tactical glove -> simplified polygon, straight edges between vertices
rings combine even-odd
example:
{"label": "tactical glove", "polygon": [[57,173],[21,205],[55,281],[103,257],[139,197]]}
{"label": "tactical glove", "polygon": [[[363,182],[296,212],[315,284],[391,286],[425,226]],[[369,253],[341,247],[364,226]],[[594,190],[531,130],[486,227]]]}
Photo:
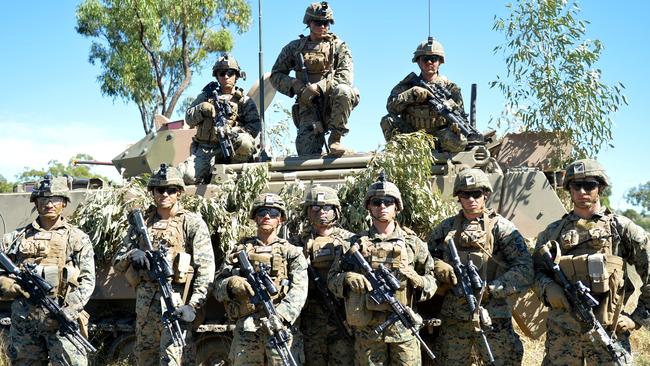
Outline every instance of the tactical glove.
{"label": "tactical glove", "polygon": [[415,86],[408,90],[409,95],[409,99],[411,100],[415,103],[420,103],[424,102],[431,96],[430,92],[425,89],[425,88],[417,86]]}
{"label": "tactical glove", "polygon": [[563,289],[558,283],[552,282],[547,285],[544,290],[544,296],[546,300],[547,304],[549,304],[552,309],[570,309],[570,305],[567,299]]}
{"label": "tactical glove", "polygon": [[294,96],[300,94],[305,85],[302,81],[296,78],[292,80],[291,87]]}
{"label": "tactical glove", "polygon": [[279,331],[285,329],[285,325],[283,319],[278,315],[272,315],[268,318],[268,322],[269,328],[273,331]]}
{"label": "tactical glove", "polygon": [[304,106],[310,106],[313,98],[320,95],[320,90],[317,84],[310,84],[309,86],[305,87],[300,95],[299,103]]}
{"label": "tactical glove", "polygon": [[399,272],[405,277],[406,277],[411,284],[416,288],[423,288],[424,286],[424,277],[419,275],[415,270],[414,268],[410,266],[405,266],[407,267],[399,268]]}
{"label": "tactical glove", "polygon": [[497,299],[502,299],[506,297],[507,295],[505,286],[500,282],[495,280],[490,284],[488,286],[488,291],[491,297]]}
{"label": "tactical glove", "polygon": [[228,281],[227,289],[230,294],[232,298],[242,299],[246,299],[250,297],[256,295],[251,285],[247,281],[244,277],[238,276],[232,276]]}
{"label": "tactical glove", "polygon": [[129,253],[128,258],[132,265],[134,269],[139,270],[144,270],[142,269],[150,270],[150,264],[145,252],[139,249],[134,249]]}
{"label": "tactical glove", "polygon": [[624,314],[620,314],[617,321],[617,332],[620,333],[627,332],[631,332],[631,331],[639,328],[635,322],[630,318]]}
{"label": "tactical glove", "polygon": [[205,118],[212,118],[216,117],[216,112],[215,108],[213,104],[208,102],[203,102],[198,105],[198,106],[201,113]]}
{"label": "tactical glove", "polygon": [[344,282],[352,292],[362,294],[373,289],[369,281],[365,277],[364,275],[358,273],[352,272],[346,272]]}
{"label": "tactical glove", "polygon": [[452,266],[440,259],[435,259],[434,264],[434,276],[438,282],[455,286],[458,281],[455,274]]}
{"label": "tactical glove", "polygon": [[182,321],[188,323],[194,321],[194,320],[196,316],[196,312],[193,306],[187,304],[181,306],[175,310],[174,315],[179,317]]}
{"label": "tactical glove", "polygon": [[15,279],[5,276],[0,276],[0,295],[7,297],[12,299],[21,294],[25,299],[30,297],[29,293],[24,290],[16,281]]}

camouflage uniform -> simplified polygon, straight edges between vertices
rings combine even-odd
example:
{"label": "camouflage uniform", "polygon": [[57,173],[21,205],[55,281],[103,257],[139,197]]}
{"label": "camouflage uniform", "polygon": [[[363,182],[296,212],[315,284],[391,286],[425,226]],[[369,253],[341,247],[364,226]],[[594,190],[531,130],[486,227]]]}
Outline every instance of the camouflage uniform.
{"label": "camouflage uniform", "polygon": [[[316,107],[312,104],[307,105],[296,103],[292,109],[293,120],[298,128],[296,140],[296,148],[298,155],[320,155],[325,141],[325,131],[331,131],[330,144],[332,138],[344,136],[348,133],[348,118],[353,108],[357,105],[359,100],[358,91],[352,87],[353,79],[353,63],[351,53],[346,43],[330,32],[322,41],[312,41],[309,36],[302,36],[288,44],[282,49],[273,66],[270,80],[273,86],[281,93],[291,97],[301,94],[302,89],[296,90],[296,84],[305,85],[309,83],[316,83],[321,91],[319,109],[323,124],[318,126]],[[307,80],[299,65],[299,54],[304,55],[304,60],[308,76]],[[289,74],[293,70],[296,76],[290,78]],[[304,23],[309,24],[307,15]]]}
{"label": "camouflage uniform", "polygon": [[[39,265],[46,280],[55,287],[54,293],[66,314],[85,322],[87,327],[88,315],[83,309],[90,298],[95,286],[95,267],[93,246],[88,236],[79,229],[60,216],[58,220],[49,230],[45,230],[37,219],[25,227],[4,235],[0,249],[17,265],[32,263]],[[17,297],[11,305],[11,325],[9,333],[9,356],[13,365],[48,365],[48,360],[54,365],[88,365],[87,355],[49,324],[48,315],[40,308],[28,304],[24,297]],[[62,276],[64,267],[68,273],[79,272],[75,279]],[[66,178],[54,178],[53,188],[59,182],[66,181]],[[32,200],[39,194],[39,190],[32,192]],[[51,196],[57,196],[57,192],[52,192]]]}
{"label": "camouflage uniform", "polygon": [[[386,304],[376,305],[366,295],[349,292],[344,285],[346,272],[361,272],[350,254],[339,251],[330,271],[328,284],[331,291],[339,297],[344,298],[348,323],[355,329],[355,349],[356,365],[407,365],[412,366],[421,364],[420,346],[416,338],[399,321],[392,324],[381,334],[377,335],[373,330],[380,324],[384,322],[391,313]],[[433,276],[434,260],[429,253],[426,246],[411,230],[401,228],[398,224],[390,235],[379,235],[375,228],[360,233],[350,240],[359,246],[359,250],[374,269],[381,262],[395,275],[402,285],[395,295],[404,305],[411,306],[415,303],[431,298],[437,290],[437,284]],[[417,291],[407,283],[407,279],[399,268],[413,268],[424,280],[423,288]]]}
{"label": "camouflage uniform", "polygon": [[288,326],[291,337],[291,352],[297,362],[301,365],[304,359],[302,340],[300,334],[294,327],[300,324],[298,319],[307,297],[308,286],[307,263],[299,248],[292,245],[286,240],[278,238],[271,244],[267,246],[263,245],[256,237],[242,239],[226,257],[215,280],[214,296],[221,302],[225,303],[228,316],[236,322],[229,358],[233,366],[242,365],[283,365],[280,357],[275,349],[269,345],[267,335],[260,319],[266,316],[260,305],[256,307],[247,300],[243,301],[233,297],[228,288],[228,283],[231,277],[239,275],[239,268],[236,254],[243,250],[247,252],[253,267],[257,269],[260,263],[266,263],[270,265],[270,275],[279,291],[279,295],[273,299],[277,313]]}
{"label": "camouflage uniform", "polygon": [[[336,322],[322,302],[321,297],[311,279],[307,301],[300,318],[309,320],[301,322],[301,330],[303,334],[306,365],[320,366],[331,365],[352,365],[354,361],[354,352],[353,343],[343,334]],[[306,257],[322,279],[326,280],[337,251],[346,252],[349,248],[348,240],[353,234],[346,230],[335,226],[333,233],[328,237],[315,237],[310,227],[297,238],[295,244],[301,246]],[[344,318],[343,309],[340,316]]]}
{"label": "camouflage uniform", "polygon": [[[523,357],[523,345],[518,335],[514,332],[511,319],[511,306],[505,297],[525,290],[533,281],[532,259],[522,236],[511,222],[490,209],[486,209],[482,218],[467,220],[462,211],[456,216],[448,218],[435,227],[430,237],[429,246],[434,256],[442,259],[450,264],[449,254],[445,241],[448,235],[453,235],[459,255],[464,264],[470,258],[477,267],[482,278],[491,286],[501,287],[505,290],[500,294],[485,292],[482,303],[492,320],[492,327],[485,327],[484,330],[495,360],[495,365],[520,365]],[[441,332],[437,338],[434,351],[441,365],[472,365],[481,349],[476,330],[478,320],[470,314],[464,297],[459,297],[448,291],[444,297],[440,315],[442,322]]]}

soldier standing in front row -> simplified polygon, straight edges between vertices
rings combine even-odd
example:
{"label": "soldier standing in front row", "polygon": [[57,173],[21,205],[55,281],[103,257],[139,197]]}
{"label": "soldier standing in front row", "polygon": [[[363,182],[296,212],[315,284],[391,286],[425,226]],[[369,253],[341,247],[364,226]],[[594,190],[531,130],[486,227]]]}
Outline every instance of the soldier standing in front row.
{"label": "soldier standing in front row", "polygon": [[435,136],[437,149],[450,152],[459,152],[464,150],[467,145],[467,138],[459,131],[458,126],[450,125],[448,121],[438,113],[428,100],[431,95],[430,91],[418,84],[423,82],[430,87],[440,85],[450,93],[450,98],[444,102],[451,110],[455,109],[464,113],[463,101],[460,88],[455,84],[439,73],[439,68],[445,61],[445,54],[442,44],[430,37],[428,41],[421,43],[414,52],[412,62],[417,63],[421,71],[419,76],[412,72],[392,89],[387,102],[388,115],[384,116],[381,121],[381,127],[387,142],[393,135],[423,130]]}
{"label": "soldier standing in front row", "polygon": [[[67,179],[62,177],[54,178],[46,176],[32,193],[29,200],[35,204],[38,215],[37,219],[27,226],[4,236],[0,248],[17,266],[24,264],[36,264],[38,272],[53,288],[51,294],[62,307],[64,314],[72,320],[79,320],[81,327],[87,331],[88,315],[83,309],[95,287],[95,270],[93,246],[87,235],[75,226],[67,222],[62,213],[70,199]],[[26,299],[27,293],[10,277],[0,274],[0,294],[5,299],[15,299],[11,306],[11,325],[9,333],[9,356],[13,365],[45,365],[49,362],[53,365],[88,365],[87,355],[79,350],[70,340],[58,333],[58,322],[49,318],[43,309],[29,304]]]}
{"label": "soldier standing in front row", "polygon": [[[302,247],[311,267],[309,270],[317,274],[320,284],[327,293],[333,304],[339,305],[338,299],[327,289],[327,277],[337,251],[346,252],[349,248],[348,240],[353,234],[337,225],[341,212],[341,206],[335,189],[318,185],[314,185],[307,191],[303,205],[305,215],[309,222],[308,226],[295,240],[296,244]],[[337,365],[352,365],[354,361],[354,347],[351,336],[346,324],[337,323],[336,314],[331,314],[324,302],[323,296],[316,287],[314,276],[310,275],[308,299],[300,318],[308,320],[301,322],[301,328],[304,338],[304,342],[306,365],[316,366]],[[342,306],[336,306],[339,319],[344,321],[345,317]]]}
{"label": "soldier standing in front row", "polygon": [[[567,168],[563,186],[570,194],[574,209],[562,218],[548,226],[538,237],[534,259],[536,274],[536,291],[546,304],[551,308],[548,313],[544,365],[615,365],[612,357],[598,341],[592,341],[587,333],[591,329],[575,317],[562,287],[556,283],[540,255],[540,249],[544,247],[555,255],[555,259],[572,284],[579,280],[590,289],[590,293],[600,304],[594,308],[595,315],[609,335],[614,334],[624,363],[631,361],[629,336],[631,331],[650,324],[650,285],[649,281],[650,243],[646,232],[626,217],[612,213],[600,204],[600,194],[610,183],[603,167],[596,160],[584,159],[573,163]],[[631,285],[625,264],[634,266],[642,282],[638,305],[630,315],[622,310],[626,297],[626,283]]]}
{"label": "soldier standing in front row", "polygon": [[[298,101],[292,108],[293,120],[297,127],[296,148],[298,155],[321,155],[326,132],[331,131],[327,144],[332,155],[342,155],[349,152],[341,143],[341,138],[349,132],[348,119],[352,110],[359,100],[358,93],[352,86],[353,80],[353,60],[348,46],[333,33],[329,32],[330,25],[334,23],[333,12],[326,1],[318,3],[312,3],[306,10],[303,22],[310,30],[309,37],[302,36],[286,45],[282,50],[273,66],[270,80],[278,91],[290,97],[298,95]],[[293,69],[296,77],[290,77],[289,74]],[[304,60],[304,65],[300,64],[301,55]],[[302,66],[306,68],[306,78]]]}
{"label": "soldier standing in front row", "polygon": [[[302,364],[304,358],[302,341],[299,331],[295,330],[299,323],[298,319],[307,297],[308,285],[307,264],[306,259],[299,249],[277,235],[280,226],[286,218],[285,202],[277,194],[263,193],[254,200],[250,218],[256,221],[257,233],[255,237],[243,238],[226,257],[215,280],[214,295],[220,303],[224,301],[228,317],[236,322],[229,358],[232,365],[245,365],[249,366],[262,365],[282,365],[282,359],[275,349],[269,344],[264,322],[275,331],[286,330],[290,335],[291,353],[298,364]],[[253,267],[257,271],[262,263],[269,268],[269,273],[278,291],[272,298],[277,314],[267,319],[261,304],[253,305],[250,298],[255,294],[252,287],[240,273],[238,254],[241,250],[246,252]]]}
{"label": "soldier standing in front row", "polygon": [[[175,168],[164,165],[150,177],[147,187],[152,194],[155,205],[149,208],[144,214],[145,224],[154,250],[159,250],[160,246],[165,246],[167,251],[167,261],[174,271],[174,275],[170,279],[178,314],[182,318],[181,327],[186,333],[187,350],[195,352],[192,337],[192,322],[206,301],[208,290],[214,277],[214,255],[207,226],[200,215],[184,210],[178,201],[184,189],[184,185],[180,172]],[[149,260],[132,225],[122,245],[113,259],[113,266],[116,271],[125,273],[130,285],[136,289],[136,340],[135,353],[139,366],[152,365],[181,365],[181,361],[191,360],[195,357],[174,344],[168,328],[163,326],[161,319],[162,311],[160,285],[148,276]]]}
{"label": "soldier standing in front row", "polygon": [[[198,182],[209,183],[209,179],[212,165],[216,163],[239,163],[252,161],[256,151],[256,143],[255,139],[261,130],[261,124],[259,114],[255,102],[244,93],[242,88],[235,86],[239,78],[245,79],[245,73],[241,71],[238,63],[232,55],[224,54],[215,63],[212,74],[217,80],[206,85],[191,105],[186,112],[186,121],[192,127],[196,126],[197,131],[191,146],[191,156],[179,166],[186,184],[194,184]],[[219,96],[218,103],[228,103],[232,112],[230,116],[224,116],[227,121],[225,132],[232,142],[235,154],[229,160],[223,155],[215,128],[215,118],[218,112],[214,105],[216,101],[214,95],[215,89]]]}
{"label": "soldier standing in front row", "polygon": [[[492,188],[485,173],[478,169],[465,169],[458,174],[455,181],[453,192],[460,202],[462,209],[456,216],[448,218],[435,227],[429,239],[430,250],[435,256],[450,264],[449,249],[446,244],[447,238],[453,238],[461,261],[465,266],[470,260],[477,267],[477,271],[487,287],[483,289],[482,304],[478,304],[486,310],[491,320],[491,326],[483,326],[476,313],[472,314],[464,297],[447,292],[444,296],[440,315],[442,322],[441,332],[436,339],[435,353],[441,365],[474,365],[477,357],[485,363],[488,358],[484,345],[480,343],[477,327],[482,326],[495,360],[495,365],[521,365],[524,349],[520,339],[513,329],[511,318],[511,308],[506,299],[509,295],[523,292],[532,284],[534,275],[531,256],[527,249],[524,239],[512,223],[485,205]],[[446,284],[447,291],[458,280],[450,266],[436,268],[436,279]],[[477,289],[475,296],[480,301],[480,291]]]}
{"label": "soldier standing in front row", "polygon": [[[372,227],[368,230],[360,233],[351,239],[351,250],[358,250],[374,270],[381,264],[386,268],[400,281],[400,288],[395,293],[395,298],[408,307],[416,303],[431,298],[437,290],[437,284],[433,275],[434,261],[426,246],[411,230],[401,227],[395,220],[397,213],[404,207],[400,192],[395,184],[384,180],[382,175],[379,181],[370,185],[363,201],[372,219]],[[421,364],[420,346],[417,339],[398,321],[390,325],[380,334],[375,333],[376,327],[386,321],[391,314],[391,307],[385,303],[377,305],[367,295],[371,285],[362,273],[356,261],[350,251],[342,255],[337,255],[329,275],[328,286],[337,296],[345,299],[345,306],[348,324],[355,329],[355,349],[356,365],[393,365],[416,366]],[[421,319],[416,327],[421,327]]]}

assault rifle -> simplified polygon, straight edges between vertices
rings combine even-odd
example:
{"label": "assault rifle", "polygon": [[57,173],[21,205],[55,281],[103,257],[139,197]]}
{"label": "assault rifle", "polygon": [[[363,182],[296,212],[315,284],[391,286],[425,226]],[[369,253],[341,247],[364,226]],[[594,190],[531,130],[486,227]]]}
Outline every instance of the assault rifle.
{"label": "assault rifle", "polygon": [[452,292],[457,296],[464,296],[471,315],[478,314],[480,322],[476,328],[479,340],[483,347],[484,361],[488,364],[494,364],[495,361],[489,344],[482,326],[489,326],[491,322],[488,315],[482,309],[479,301],[474,294],[474,290],[480,290],[482,294],[485,289],[486,285],[479,275],[478,270],[470,259],[467,264],[462,264],[455,245],[453,238],[449,238],[447,241],[450,263],[458,280],[458,284],[452,288]]}
{"label": "assault rifle", "polygon": [[443,86],[437,83],[429,84],[419,77],[416,78],[414,78],[414,86],[422,87],[431,93],[428,99],[429,104],[433,107],[437,114],[441,116],[451,123],[457,125],[463,135],[467,137],[468,140],[477,143],[484,143],[485,138],[483,134],[479,131],[468,121],[467,116],[464,112],[456,108],[450,108],[445,102],[452,99],[452,93]]}
{"label": "assault rifle", "polygon": [[173,289],[168,279],[173,276],[173,271],[166,260],[167,248],[162,245],[156,250],[153,249],[141,211],[137,209],[132,210],[133,225],[142,241],[142,248],[144,249],[149,265],[149,277],[158,282],[159,287],[166,309],[161,318],[163,324],[168,330],[175,346],[182,347],[186,346],[185,337],[185,331],[182,330],[179,323],[180,315],[176,313],[176,308],[172,297]]}
{"label": "assault rifle", "polygon": [[554,281],[562,287],[573,312],[582,323],[590,327],[590,329],[587,333],[592,343],[596,346],[604,347],[609,354],[616,365],[625,365],[627,353],[620,344],[616,343],[607,333],[603,326],[594,315],[592,308],[600,304],[590,293],[590,289],[580,281],[576,281],[574,284],[570,282],[558,264],[554,262],[553,258],[548,247],[545,245],[540,248],[539,252],[549,270],[552,271]]}
{"label": "assault rifle", "polygon": [[227,122],[227,118],[231,117],[233,113],[231,106],[227,101],[223,101],[219,99],[218,83],[214,82],[210,84],[212,87],[212,103],[215,108],[216,116],[213,124],[216,136],[217,136],[222,154],[226,162],[230,161],[235,153],[233,144],[231,139],[226,132]]}
{"label": "assault rifle", "polygon": [[[314,97],[312,100],[317,121],[324,130],[325,126],[321,111],[321,97]],[[308,71],[305,65],[303,53],[299,53],[299,67],[302,73],[305,80],[305,86],[308,87],[311,85],[309,78]],[[330,150],[328,145],[329,144],[325,143],[325,148],[328,155],[330,154]],[[315,129],[315,125],[312,125],[312,129]]]}
{"label": "assault rifle", "polygon": [[393,311],[386,321],[375,328],[375,333],[379,335],[387,328],[394,323],[398,321],[414,335],[429,357],[434,360],[435,356],[431,350],[422,339],[416,326],[413,310],[401,303],[395,298],[394,294],[400,287],[400,283],[394,275],[380,263],[377,269],[373,270],[355,245],[350,250],[354,258],[361,269],[366,279],[370,282],[372,289],[368,294],[370,298],[374,303],[378,304],[388,303]]}
{"label": "assault rifle", "polygon": [[324,280],[316,270],[309,263],[308,268],[308,273],[309,279],[313,282],[321,297],[321,303],[328,312],[334,321],[339,331],[348,341],[352,341],[352,335],[346,322],[341,315],[339,311],[340,305],[339,303],[332,295],[325,284]]}
{"label": "assault rifle", "polygon": [[249,260],[247,253],[242,250],[238,254],[241,275],[246,278],[247,282],[251,285],[255,294],[250,299],[251,303],[255,305],[261,304],[267,317],[264,323],[266,331],[270,334],[270,345],[278,352],[285,366],[297,366],[297,363],[291,353],[289,345],[290,336],[286,329],[277,329],[269,323],[271,316],[278,316],[272,301],[271,296],[275,295],[278,291],[267,271],[267,266],[263,263],[259,265],[259,271],[255,271]]}
{"label": "assault rifle", "polygon": [[42,308],[50,318],[55,319],[59,325],[58,333],[72,342],[81,353],[89,352],[93,353],[97,351],[88,340],[80,333],[80,329],[77,322],[68,318],[55,300],[49,295],[53,287],[47,281],[37,274],[35,264],[25,264],[22,272],[4,253],[0,252],[0,266],[9,274],[14,276],[17,284],[30,295],[26,301],[34,306]]}

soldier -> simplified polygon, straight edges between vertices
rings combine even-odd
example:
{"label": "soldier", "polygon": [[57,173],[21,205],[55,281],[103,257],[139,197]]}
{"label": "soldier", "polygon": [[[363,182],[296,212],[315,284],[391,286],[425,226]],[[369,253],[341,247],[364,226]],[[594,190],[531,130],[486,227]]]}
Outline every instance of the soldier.
{"label": "soldier", "polygon": [[[650,324],[650,287],[648,281],[648,270],[650,254],[650,243],[646,232],[626,217],[614,214],[600,203],[600,195],[609,184],[609,179],[603,167],[595,160],[586,159],[576,161],[568,166],[563,184],[564,189],[569,191],[573,205],[573,210],[557,221],[549,225],[538,237],[534,259],[536,275],[536,292],[550,308],[548,313],[544,365],[580,365],[584,364],[614,365],[612,358],[598,341],[590,341],[589,328],[574,316],[561,286],[554,279],[539,254],[539,249],[544,246],[555,254],[560,266],[572,284],[579,280],[590,289],[590,293],[600,304],[593,309],[597,318],[609,334],[617,338],[618,348],[630,352],[629,336],[631,331]],[[630,315],[623,310],[626,294],[626,285],[630,280],[627,274],[626,265],[634,266],[642,282],[637,308]],[[621,353],[630,362],[631,356]]]}
{"label": "soldier", "polygon": [[446,89],[450,94],[450,98],[445,102],[450,109],[456,109],[464,113],[463,101],[460,88],[455,84],[439,73],[439,67],[445,62],[445,53],[441,43],[429,37],[428,41],[422,42],[415,50],[412,62],[417,63],[421,71],[419,76],[412,72],[392,89],[387,102],[388,114],[381,119],[381,127],[387,142],[394,134],[408,133],[423,130],[435,136],[437,149],[452,152],[459,152],[464,150],[467,145],[467,139],[460,131],[457,126],[452,125],[443,117],[438,114],[432,105],[428,102],[431,92],[418,84],[422,82],[430,86],[439,85]]}
{"label": "soldier", "polygon": [[[351,238],[352,246],[360,252],[375,270],[382,263],[400,282],[400,289],[396,291],[395,296],[402,304],[409,306],[432,297],[438,288],[433,275],[434,261],[426,246],[411,230],[401,227],[395,220],[397,213],[404,207],[400,192],[396,185],[385,180],[382,174],[379,181],[370,185],[365,196],[364,204],[371,217],[372,225],[368,231],[364,231]],[[329,289],[338,296],[345,299],[345,306],[348,324],[355,330],[355,356],[357,365],[421,365],[420,346],[417,339],[398,321],[390,325],[380,334],[375,333],[375,329],[391,315],[391,308],[386,304],[377,305],[367,297],[367,292],[372,288],[349,251],[343,255],[338,255],[329,273]],[[421,317],[413,312],[418,321],[417,327],[421,326]]]}
{"label": "soldier", "polygon": [[[337,225],[341,212],[341,206],[335,189],[318,185],[314,185],[307,191],[303,205],[305,215],[309,221],[309,225],[295,240],[296,244],[302,247],[303,251],[311,266],[309,270],[315,272],[322,287],[335,305],[340,305],[335,297],[327,288],[327,277],[337,251],[346,252],[349,248],[348,240],[353,234]],[[306,305],[300,318],[309,320],[301,322],[301,330],[304,336],[304,346],[307,365],[319,366],[332,365],[352,365],[354,361],[354,350],[347,324],[337,321],[337,319],[343,321],[345,316],[341,305],[337,315],[331,314],[324,302],[323,296],[316,287],[314,276],[310,276],[308,297]]]}
{"label": "soldier", "polygon": [[188,345],[185,351],[174,343],[169,329],[162,324],[161,316],[164,310],[161,305],[161,296],[160,287],[157,281],[152,281],[147,272],[151,265],[133,226],[129,227],[129,233],[124,239],[123,244],[113,259],[113,265],[116,271],[124,273],[130,285],[136,289],[136,342],[135,351],[138,365],[181,365],[181,360],[193,359],[192,322],[201,312],[206,301],[208,290],[214,277],[214,255],[207,225],[199,215],[185,210],[178,201],[185,188],[180,172],[175,168],[162,164],[149,180],[147,187],[153,196],[154,204],[144,214],[145,223],[154,250],[158,250],[161,245],[166,246],[168,263],[173,266],[174,273],[170,280],[174,292],[173,296],[177,309],[177,313],[182,319],[180,325],[186,335],[185,340]]}
{"label": "soldier", "polygon": [[[300,332],[295,328],[300,324],[298,319],[307,297],[308,285],[307,262],[299,249],[277,235],[280,226],[286,219],[285,203],[279,195],[264,192],[255,199],[250,215],[257,225],[257,235],[253,237],[243,238],[226,257],[215,280],[214,294],[218,301],[225,303],[227,315],[236,322],[229,358],[232,365],[282,365],[281,357],[268,341],[265,324],[275,330],[285,329],[290,335],[291,353],[299,365],[304,361],[303,348]],[[267,319],[261,304],[253,305],[250,298],[255,294],[252,287],[240,273],[237,256],[240,251],[246,251],[253,267],[257,270],[261,264],[268,265],[269,274],[278,290],[277,294],[272,296],[277,315]]]}
{"label": "soldier", "polygon": [[[39,216],[33,222],[25,227],[4,235],[0,249],[18,266],[29,264],[37,264],[37,270],[53,288],[51,294],[58,302],[69,319],[79,321],[82,334],[86,333],[89,315],[83,309],[95,287],[95,271],[93,246],[88,236],[65,219],[63,211],[70,201],[68,182],[64,177],[53,178],[48,174],[31,194],[30,201],[34,203]],[[0,278],[0,294],[6,299],[15,299],[11,306],[11,325],[9,333],[9,356],[13,365],[45,365],[49,362],[54,365],[88,365],[87,355],[81,351],[67,338],[58,333],[58,321],[49,318],[47,313],[41,308],[29,304],[26,299],[29,295],[10,277],[3,275]]]}
{"label": "soldier", "polygon": [[[310,30],[309,36],[300,35],[299,39],[292,41],[283,48],[273,67],[270,79],[274,87],[280,92],[291,97],[297,94],[298,98],[292,109],[293,120],[298,129],[296,140],[297,155],[321,154],[325,139],[325,132],[332,131],[327,141],[331,155],[342,155],[349,151],[341,144],[341,138],[348,133],[348,118],[352,110],[358,103],[358,91],[352,87],[353,77],[353,60],[348,46],[333,33],[329,31],[330,24],[334,24],[333,12],[327,2],[312,3],[306,10],[303,22]],[[288,76],[292,69],[295,73],[295,77]],[[305,65],[301,63],[301,54]]]}
{"label": "soldier", "polygon": [[[534,275],[531,255],[528,251],[523,237],[512,223],[491,209],[487,208],[485,203],[492,191],[487,175],[479,169],[465,169],[457,175],[454,185],[453,194],[457,196],[462,209],[457,215],[446,219],[434,228],[429,241],[430,249],[435,256],[450,264],[449,250],[445,242],[447,238],[453,238],[461,261],[466,265],[470,259],[477,268],[478,273],[488,288],[483,289],[481,305],[487,312],[492,323],[491,327],[484,327],[485,334],[497,365],[520,365],[523,357],[523,344],[513,329],[511,318],[511,309],[506,299],[510,295],[525,291],[532,283]],[[487,356],[484,345],[480,344],[476,326],[482,326],[476,314],[470,313],[465,297],[443,292],[444,296],[440,315],[442,322],[441,332],[437,338],[434,351],[439,358],[438,362],[443,365],[471,365],[480,357],[486,364]],[[435,271],[436,279],[445,284],[441,289],[448,290],[457,280],[451,266],[437,267]],[[477,290],[476,298],[481,300],[481,293]],[[485,322],[489,323],[488,317],[484,317]]]}
{"label": "soldier", "polygon": [[[257,150],[255,140],[261,129],[260,117],[254,101],[243,93],[243,89],[235,85],[240,77],[245,80],[245,73],[240,68],[235,58],[228,54],[224,54],[215,63],[212,74],[217,80],[206,85],[191,105],[186,112],[186,121],[192,127],[196,126],[197,130],[191,146],[191,156],[179,166],[186,184],[194,184],[198,182],[209,183],[210,171],[212,165],[216,163],[239,163],[252,161]],[[215,118],[218,112],[214,105],[215,101],[214,94],[215,89],[219,96],[219,103],[228,103],[233,114],[225,116],[227,120],[226,135],[231,139],[234,150],[234,154],[231,159],[224,158],[219,142],[219,138],[214,128]]]}

